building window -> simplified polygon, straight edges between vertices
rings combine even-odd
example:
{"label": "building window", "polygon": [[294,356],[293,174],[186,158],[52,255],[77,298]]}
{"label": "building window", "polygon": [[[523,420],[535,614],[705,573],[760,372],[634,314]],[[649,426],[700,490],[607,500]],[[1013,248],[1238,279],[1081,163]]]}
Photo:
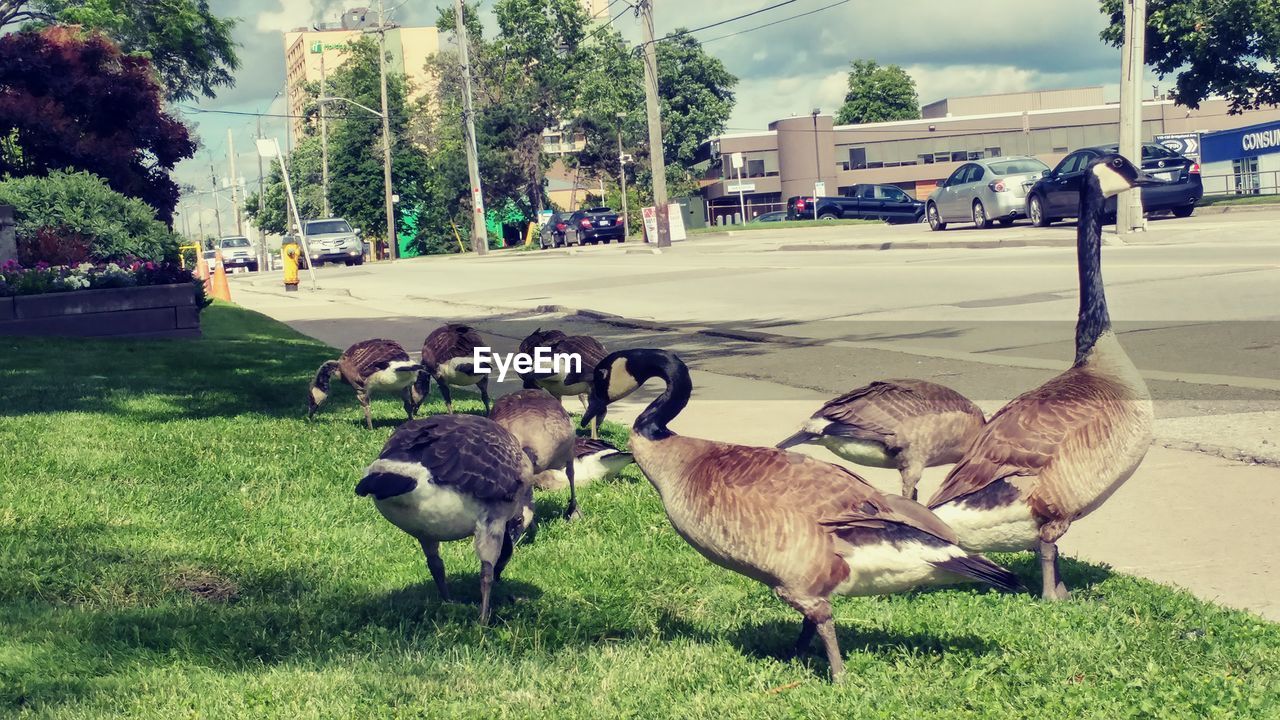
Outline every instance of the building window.
{"label": "building window", "polygon": [[985,149],[986,157],[992,158],[1001,156],[1001,147],[987,147]]}
{"label": "building window", "polygon": [[1260,194],[1260,186],[1258,172],[1258,157],[1235,158],[1232,162],[1232,166],[1235,184],[1235,194]]}
{"label": "building window", "polygon": [[762,158],[758,160],[746,160],[745,164],[746,174],[745,172],[746,177],[756,178],[765,176],[765,162]]}
{"label": "building window", "polygon": [[849,148],[849,169],[861,169],[867,167],[866,148],[862,147]]}

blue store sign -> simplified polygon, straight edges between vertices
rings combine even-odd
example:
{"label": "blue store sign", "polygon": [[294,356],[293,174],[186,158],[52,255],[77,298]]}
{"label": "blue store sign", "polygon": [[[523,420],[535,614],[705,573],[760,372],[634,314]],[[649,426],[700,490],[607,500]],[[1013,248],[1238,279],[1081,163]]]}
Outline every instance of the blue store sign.
{"label": "blue store sign", "polygon": [[1280,153],[1280,122],[1271,122],[1237,129],[1204,134],[1201,139],[1202,152],[1206,162],[1221,161],[1274,153]]}

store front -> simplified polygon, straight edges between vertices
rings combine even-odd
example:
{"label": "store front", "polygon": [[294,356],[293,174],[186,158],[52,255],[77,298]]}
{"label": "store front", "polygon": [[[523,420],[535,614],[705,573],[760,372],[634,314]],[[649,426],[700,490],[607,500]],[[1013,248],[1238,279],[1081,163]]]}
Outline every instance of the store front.
{"label": "store front", "polygon": [[1271,122],[1235,129],[1203,134],[1200,140],[1202,155],[1202,178],[1206,195],[1280,194],[1280,122]]}

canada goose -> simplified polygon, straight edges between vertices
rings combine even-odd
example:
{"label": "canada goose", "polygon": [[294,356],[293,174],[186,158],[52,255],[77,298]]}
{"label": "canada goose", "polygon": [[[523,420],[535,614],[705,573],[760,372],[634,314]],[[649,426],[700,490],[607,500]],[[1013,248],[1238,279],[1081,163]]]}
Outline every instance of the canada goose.
{"label": "canada goose", "polygon": [[[531,353],[540,347],[547,348],[553,357],[562,356],[577,357],[581,367],[562,367],[552,372],[534,373],[529,377],[535,385],[546,390],[559,399],[576,394],[586,410],[586,395],[590,390],[592,374],[596,366],[606,355],[604,347],[591,336],[566,336],[554,330],[535,339],[532,335],[525,340],[530,343]],[[593,422],[590,427],[592,439],[598,439],[598,426]]]}
{"label": "canada goose", "polygon": [[403,424],[388,440],[377,459],[365,471],[355,490],[359,497],[373,496],[375,507],[391,523],[418,540],[442,601],[449,601],[444,565],[439,553],[439,542],[475,537],[475,550],[481,564],[481,624],[487,623],[490,612],[490,591],[512,555],[513,543],[507,529],[531,495],[532,462],[513,435],[489,419],[471,415],[440,415]]}
{"label": "canada goose", "polygon": [[[565,511],[566,518],[578,517],[573,470],[574,431],[571,418],[558,399],[541,389],[519,391],[499,398],[489,415],[491,419],[515,436],[532,461],[535,475],[553,468],[566,472],[571,498]],[[525,527],[532,521],[531,508],[526,508]]]}
{"label": "canada goose", "polygon": [[993,416],[929,502],[929,506],[954,528],[963,546],[975,550],[1038,550],[1043,577],[1043,598],[1066,599],[1069,595],[1059,573],[1057,542],[1073,522],[1099,507],[1139,466],[1152,440],[1153,407],[1146,384],[1112,332],[1100,269],[1101,236],[1105,199],[1129,188],[1160,183],[1123,157],[1109,153],[1090,163],[1082,186],[1077,235],[1078,269],[1081,295],[1076,332],[1076,355],[1072,368],[1009,403]]}
{"label": "canada goose", "polygon": [[[550,344],[567,336],[564,332],[555,329],[545,330],[538,328],[521,341],[518,348],[518,352],[523,355],[532,355],[538,347],[550,347]],[[523,373],[519,373],[524,389],[535,389],[539,388],[534,372],[532,370]]]}
{"label": "canada goose", "polygon": [[430,378],[435,378],[448,413],[453,412],[449,386],[462,386],[477,385],[487,414],[491,405],[487,385],[488,375],[475,373],[474,364],[476,347],[486,347],[486,343],[475,329],[466,325],[450,323],[433,330],[425,339],[422,348],[422,364],[426,372],[420,379],[418,391],[425,399],[429,394]]}
{"label": "canada goose", "polygon": [[899,469],[902,480],[902,496],[917,500],[916,488],[924,468],[957,462],[984,424],[984,414],[973,402],[950,388],[922,380],[900,379],[874,382],[830,400],[814,413],[803,429],[776,445],[784,449],[807,443],[823,445],[841,458],[862,465]]}
{"label": "canada goose", "polygon": [[[621,451],[605,440],[582,437],[576,437],[574,443],[574,452],[573,475],[577,487],[584,487],[594,482],[612,479],[624,468],[634,460],[631,452]],[[550,469],[535,476],[534,484],[537,489],[555,490],[567,487],[568,479],[564,470]]]}
{"label": "canada goose", "polygon": [[375,391],[401,391],[407,417],[411,421],[421,400],[415,382],[422,368],[421,364],[413,362],[407,352],[394,341],[383,339],[371,339],[356,343],[343,352],[339,359],[325,362],[319,369],[310,387],[308,398],[308,419],[312,419],[316,411],[328,396],[332,378],[336,376],[352,387],[363,409],[367,427],[371,430],[370,395]]}
{"label": "canada goose", "polygon": [[829,600],[831,594],[864,595],[901,591],[920,585],[975,579],[1009,590],[1020,588],[1018,578],[980,555],[970,555],[956,545],[952,530],[920,504],[901,497],[880,493],[854,473],[804,455],[775,448],[750,447],[676,435],[666,426],[685,406],[693,389],[686,365],[668,351],[643,349],[611,353],[596,369],[589,408],[582,422],[604,417],[608,404],[629,394],[650,378],[664,379],[666,390],[635,419],[630,443],[636,462],[658,491],[672,525],[680,535],[711,562],[769,585],[777,596],[805,616],[796,651],[804,651],[816,631],[823,641],[835,681],[844,673]]}

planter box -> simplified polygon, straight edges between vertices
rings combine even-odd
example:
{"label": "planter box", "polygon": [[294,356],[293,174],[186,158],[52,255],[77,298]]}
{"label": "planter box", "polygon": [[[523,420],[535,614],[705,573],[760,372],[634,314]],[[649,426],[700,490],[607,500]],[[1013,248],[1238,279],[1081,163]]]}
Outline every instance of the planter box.
{"label": "planter box", "polygon": [[187,283],[155,286],[67,292],[0,299],[0,335],[40,335],[90,337],[122,336],[173,337],[200,337],[199,313],[196,303],[195,287]]}

